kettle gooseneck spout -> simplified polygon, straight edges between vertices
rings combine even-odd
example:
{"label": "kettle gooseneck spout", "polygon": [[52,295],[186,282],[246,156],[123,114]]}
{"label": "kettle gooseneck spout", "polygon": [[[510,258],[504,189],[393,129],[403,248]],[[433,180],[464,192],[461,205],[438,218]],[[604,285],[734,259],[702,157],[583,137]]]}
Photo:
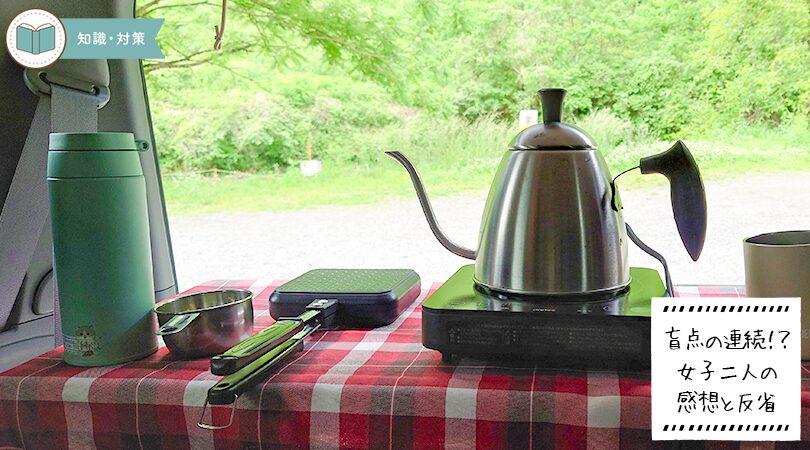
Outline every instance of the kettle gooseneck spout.
{"label": "kettle gooseneck spout", "polygon": [[430,228],[434,235],[445,248],[456,255],[473,260],[476,258],[476,251],[457,245],[446,236],[439,226],[421,179],[412,163],[399,151],[387,151],[386,154],[400,163],[407,171],[410,177],[424,213]]}

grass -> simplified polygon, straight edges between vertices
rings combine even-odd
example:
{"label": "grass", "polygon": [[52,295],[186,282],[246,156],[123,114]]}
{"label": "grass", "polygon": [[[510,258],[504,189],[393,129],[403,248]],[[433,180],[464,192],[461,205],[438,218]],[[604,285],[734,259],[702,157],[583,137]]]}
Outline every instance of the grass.
{"label": "grass", "polygon": [[[171,215],[186,215],[233,211],[282,211],[330,205],[337,206],[379,202],[391,198],[407,198],[413,195],[411,184],[404,170],[398,171],[396,167],[379,170],[362,170],[350,167],[328,167],[316,177],[305,177],[294,171],[281,174],[228,175],[215,178],[208,176],[194,175],[164,176],[164,191],[168,210]],[[464,178],[460,173],[453,176],[435,176],[430,170],[424,177],[431,195],[439,196],[479,190],[492,180],[479,174]]]}
{"label": "grass", "polygon": [[[512,135],[513,126],[486,119],[470,124],[457,119],[446,119],[441,123],[417,117],[406,123],[365,132],[351,140],[364,144],[353,154],[366,164],[337,159],[324,161],[324,171],[316,177],[305,177],[296,169],[278,173],[209,176],[179,173],[164,175],[164,190],[170,215],[189,215],[236,211],[282,211],[330,205],[348,205],[373,203],[395,198],[416,199],[405,169],[382,154],[385,149],[398,148],[411,158],[422,176],[431,198],[468,192],[485,192],[489,187],[496,167],[505,150],[504,137]],[[805,123],[778,130],[747,128],[715,133],[712,139],[686,141],[698,164],[705,179],[712,180],[747,173],[810,170],[810,131]],[[626,127],[620,131],[627,136],[612,136],[607,132],[597,133],[602,139],[619,143],[602,151],[614,175],[637,164],[641,157],[661,152],[669,147],[669,142],[655,142],[649,137]],[[633,172],[622,178],[622,190],[665,183],[664,177],[645,177]],[[610,120],[596,116],[590,121]],[[589,123],[589,128],[599,127],[599,123]],[[606,122],[604,129],[611,129]]]}
{"label": "grass", "polygon": [[[216,177],[197,175],[172,175],[164,177],[164,188],[168,210],[171,215],[189,215],[235,211],[284,211],[330,205],[348,205],[373,203],[395,198],[416,198],[407,175],[393,160],[381,162],[378,168],[363,169],[347,166],[326,166],[325,171],[315,177],[303,177],[296,169],[280,174],[228,175]],[[790,170],[810,170],[810,158],[806,154],[769,158],[755,156],[749,159],[705,158],[699,162],[704,178],[712,180],[752,172],[780,172]],[[489,187],[494,171],[494,163],[491,171],[481,170],[465,171],[461,169],[447,170],[420,167],[429,194],[434,197],[470,192],[483,192]],[[632,173],[622,179],[622,189],[636,188],[665,182],[662,177],[643,177]]]}

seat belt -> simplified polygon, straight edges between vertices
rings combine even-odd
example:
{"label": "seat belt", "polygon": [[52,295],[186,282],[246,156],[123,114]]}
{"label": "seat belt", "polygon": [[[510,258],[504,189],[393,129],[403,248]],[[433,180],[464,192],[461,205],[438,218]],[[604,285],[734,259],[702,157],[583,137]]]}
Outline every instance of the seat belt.
{"label": "seat belt", "polygon": [[[46,178],[49,132],[97,132],[97,110],[100,106],[99,97],[95,92],[77,89],[52,82],[50,86],[50,97],[41,95],[3,207],[0,213],[0,243],[14,242],[14,245],[0,245],[0,330],[7,328],[10,316],[42,233],[51,231],[43,229],[49,210]],[[54,291],[55,334],[57,341],[61,341],[61,331],[58,306],[58,297]]]}

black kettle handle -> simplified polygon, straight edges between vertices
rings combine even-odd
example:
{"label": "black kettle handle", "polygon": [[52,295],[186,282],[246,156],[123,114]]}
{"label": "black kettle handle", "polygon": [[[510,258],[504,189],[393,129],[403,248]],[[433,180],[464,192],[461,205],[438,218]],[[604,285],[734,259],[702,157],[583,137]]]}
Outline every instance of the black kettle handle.
{"label": "black kettle handle", "polygon": [[697,165],[691,153],[683,142],[678,140],[672,147],[661,153],[641,159],[639,167],[643,174],[658,173],[667,177],[670,183],[670,192],[675,221],[682,241],[692,259],[696,262],[702,251],[705,241],[707,225],[707,209],[704,185]]}

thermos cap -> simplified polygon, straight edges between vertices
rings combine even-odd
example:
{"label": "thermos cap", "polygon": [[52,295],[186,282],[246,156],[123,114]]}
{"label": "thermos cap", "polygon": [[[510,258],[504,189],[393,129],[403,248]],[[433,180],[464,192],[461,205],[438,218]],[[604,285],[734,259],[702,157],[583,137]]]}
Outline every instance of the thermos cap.
{"label": "thermos cap", "polygon": [[143,176],[139,153],[147,148],[146,143],[142,141],[136,141],[132,133],[126,132],[96,132],[94,133],[51,133],[49,137],[49,148],[47,172],[48,177],[52,179],[61,178],[103,178]]}
{"label": "thermos cap", "polygon": [[49,137],[49,150],[79,151],[84,150],[140,150],[131,132],[66,132],[64,133],[51,133]]}

